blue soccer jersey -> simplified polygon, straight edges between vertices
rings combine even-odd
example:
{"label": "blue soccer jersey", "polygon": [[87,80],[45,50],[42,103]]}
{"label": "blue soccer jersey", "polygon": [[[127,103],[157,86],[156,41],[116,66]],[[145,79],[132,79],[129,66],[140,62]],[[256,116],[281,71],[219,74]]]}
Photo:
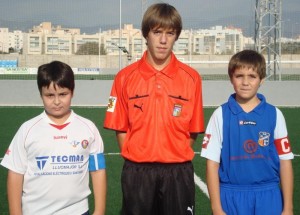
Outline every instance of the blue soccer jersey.
{"label": "blue soccer jersey", "polygon": [[254,185],[272,183],[279,183],[280,177],[279,178],[280,159],[293,159],[293,155],[288,138],[285,120],[279,109],[267,103],[264,96],[260,94],[257,95],[261,101],[259,105],[250,112],[244,112],[235,99],[235,93],[229,97],[229,101],[216,109],[211,118],[207,127],[205,136],[203,142],[201,156],[220,163],[219,174],[221,184],[242,185]]}

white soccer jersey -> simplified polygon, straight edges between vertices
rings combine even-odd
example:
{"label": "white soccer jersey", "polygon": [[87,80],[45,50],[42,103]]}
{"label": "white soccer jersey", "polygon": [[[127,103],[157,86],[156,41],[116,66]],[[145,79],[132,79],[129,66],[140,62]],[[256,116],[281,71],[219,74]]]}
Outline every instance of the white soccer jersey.
{"label": "white soccer jersey", "polygon": [[5,167],[17,173],[24,175],[22,202],[23,215],[43,214],[47,215],[58,214],[82,214],[88,210],[88,196],[91,192],[89,186],[89,171],[94,171],[105,168],[105,163],[103,153],[103,142],[98,130],[95,125],[91,121],[76,114],[72,111],[71,115],[65,124],[61,126],[55,125],[48,117],[45,112],[24,123],[20,128],[14,137],[1,163]]}

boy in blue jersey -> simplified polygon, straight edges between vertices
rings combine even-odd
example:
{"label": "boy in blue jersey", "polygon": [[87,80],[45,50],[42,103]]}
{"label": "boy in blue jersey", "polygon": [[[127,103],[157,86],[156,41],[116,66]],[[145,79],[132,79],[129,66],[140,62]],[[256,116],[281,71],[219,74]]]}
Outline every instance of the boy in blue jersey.
{"label": "boy in blue jersey", "polygon": [[267,103],[265,97],[257,92],[266,75],[266,65],[264,57],[255,51],[251,50],[244,50],[232,56],[228,66],[228,72],[230,79],[235,91],[229,98],[228,102],[217,108],[209,121],[203,141],[202,147],[201,156],[207,158],[207,182],[213,215],[284,215],[293,215],[293,172],[291,160],[294,156],[291,150],[284,117],[279,109]]}

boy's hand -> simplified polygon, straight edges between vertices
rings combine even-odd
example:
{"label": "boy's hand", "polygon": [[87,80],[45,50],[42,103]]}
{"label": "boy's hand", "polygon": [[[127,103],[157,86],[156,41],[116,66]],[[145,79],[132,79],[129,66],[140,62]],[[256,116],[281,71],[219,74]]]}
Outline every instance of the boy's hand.
{"label": "boy's hand", "polygon": [[213,212],[213,215],[226,215],[226,214],[222,209],[221,211]]}
{"label": "boy's hand", "polygon": [[284,210],[281,215],[294,215],[293,210]]}

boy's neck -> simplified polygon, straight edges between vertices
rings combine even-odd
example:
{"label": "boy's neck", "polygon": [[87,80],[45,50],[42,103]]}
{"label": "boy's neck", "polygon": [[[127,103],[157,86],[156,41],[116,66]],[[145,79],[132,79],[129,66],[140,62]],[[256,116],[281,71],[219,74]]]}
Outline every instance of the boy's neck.
{"label": "boy's neck", "polygon": [[260,100],[256,95],[255,97],[249,100],[242,100],[237,98],[236,100],[239,105],[240,105],[243,110],[243,111],[247,113],[252,111],[254,109],[259,105],[261,101]]}
{"label": "boy's neck", "polygon": [[72,112],[70,109],[69,112],[61,116],[55,116],[49,115],[46,111],[46,113],[48,117],[53,123],[54,124],[60,126],[60,125],[64,125],[66,123]]}

